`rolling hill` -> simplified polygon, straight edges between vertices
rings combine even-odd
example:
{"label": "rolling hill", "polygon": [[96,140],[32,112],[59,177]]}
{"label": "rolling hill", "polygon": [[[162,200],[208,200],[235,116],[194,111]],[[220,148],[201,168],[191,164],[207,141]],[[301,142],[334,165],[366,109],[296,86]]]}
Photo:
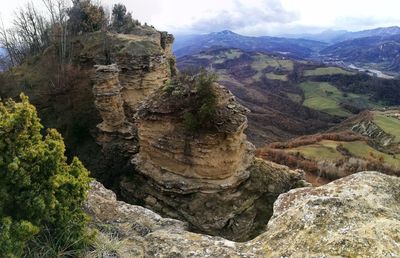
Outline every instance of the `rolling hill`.
{"label": "rolling hill", "polygon": [[365,111],[344,121],[327,132],[320,134],[300,137],[286,142],[274,143],[267,145],[259,150],[260,156],[288,166],[294,168],[303,168],[307,173],[308,180],[316,184],[326,183],[331,180],[343,177],[358,171],[365,170],[374,170],[378,169],[390,174],[398,174],[400,170],[400,109],[395,108],[386,110]]}
{"label": "rolling hill", "polygon": [[285,35],[285,37],[272,37],[268,36],[256,37],[250,37],[241,35],[228,30],[202,35],[195,35],[177,36],[174,45],[174,53],[178,58],[187,55],[193,55],[206,50],[224,47],[229,48],[237,48],[246,51],[260,51],[285,55],[289,57],[314,61],[339,64],[345,66],[355,65],[362,69],[378,70],[374,74],[381,75],[380,71],[388,72],[395,76],[400,75],[400,27],[395,27],[379,28],[354,32],[329,30],[318,34]]}
{"label": "rolling hill", "polygon": [[383,36],[365,37],[341,42],[330,46],[321,51],[320,54],[326,58],[334,59],[353,63],[360,64],[363,66],[369,66],[373,68],[378,69],[395,72],[400,72],[400,34],[392,36]]}
{"label": "rolling hill", "polygon": [[304,58],[311,57],[316,52],[328,45],[321,42],[303,39],[294,39],[275,37],[264,36],[260,37],[251,37],[240,35],[228,30],[224,31],[201,35],[181,36],[177,36],[174,45],[174,53],[178,58],[186,55],[190,55],[215,47],[239,48],[246,51],[264,51],[277,53],[281,53],[300,58]]}

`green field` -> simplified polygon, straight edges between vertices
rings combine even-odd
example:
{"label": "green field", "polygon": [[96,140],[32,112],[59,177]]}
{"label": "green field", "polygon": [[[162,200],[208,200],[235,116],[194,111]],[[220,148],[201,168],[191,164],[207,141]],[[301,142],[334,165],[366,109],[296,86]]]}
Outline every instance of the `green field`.
{"label": "green field", "polygon": [[261,71],[268,67],[277,68],[283,68],[289,71],[293,71],[293,62],[290,60],[274,58],[266,55],[260,54],[256,55],[252,64],[252,68],[257,71]]}
{"label": "green field", "polygon": [[214,56],[210,55],[201,54],[197,54],[192,56],[197,58],[204,59],[209,59],[209,60],[214,58]]}
{"label": "green field", "polygon": [[390,155],[379,151],[369,146],[366,142],[360,141],[356,141],[352,142],[342,142],[343,146],[350,151],[351,154],[357,157],[365,158],[369,158],[370,153],[373,153],[375,157],[377,157],[381,156],[384,158],[384,162],[391,166],[400,167],[400,154],[394,155]]}
{"label": "green field", "polygon": [[344,74],[355,74],[352,72],[350,72],[338,67],[320,67],[322,68],[317,68],[313,70],[305,70],[304,72],[304,76],[316,76],[325,75]]}
{"label": "green field", "polygon": [[192,56],[194,57],[202,59],[205,59],[212,60],[213,63],[217,64],[221,64],[228,60],[230,60],[238,58],[242,55],[242,52],[240,50],[234,49],[230,49],[232,50],[229,50],[221,52],[217,55],[198,54]]}
{"label": "green field", "polygon": [[332,161],[340,159],[344,157],[336,150],[337,143],[336,142],[328,141],[320,141],[322,142],[310,145],[302,146],[290,149],[289,152],[299,152],[306,158],[319,161],[320,160],[332,160]]}
{"label": "green field", "polygon": [[350,115],[350,113],[339,106],[340,100],[343,100],[343,95],[337,88],[333,86],[328,83],[322,82],[306,82],[299,85],[304,90],[305,99],[303,105],[313,109],[315,109],[326,113],[343,117],[346,117]]}
{"label": "green field", "polygon": [[[254,58],[254,60],[251,65],[252,69],[253,69],[258,72],[253,76],[253,79],[259,81],[263,75],[263,70],[269,67],[276,69],[282,69],[290,71],[292,71],[294,66],[293,61],[289,60],[274,58],[270,56],[262,54],[257,54]],[[287,75],[278,75],[274,73],[268,73],[264,75],[269,79],[286,81],[288,80]]]}
{"label": "green field", "polygon": [[273,80],[288,81],[288,76],[286,75],[278,75],[274,73],[267,73],[265,74],[267,78]]}
{"label": "green field", "polygon": [[372,103],[367,96],[350,93],[345,94],[341,91],[332,85],[328,83],[324,82],[305,82],[298,85],[304,90],[305,99],[303,105],[313,109],[321,111],[329,114],[343,117],[347,117],[351,115],[351,113],[340,106],[340,102],[347,101],[355,105],[360,107],[371,108],[380,107],[376,103]]}
{"label": "green field", "polygon": [[400,167],[400,154],[394,155],[390,155],[379,151],[369,146],[366,142],[362,141],[356,141],[348,142],[336,141],[325,140],[314,144],[297,147],[295,148],[287,149],[288,152],[293,153],[299,152],[306,158],[318,161],[325,160],[329,160],[331,161],[338,160],[345,157],[335,149],[340,144],[350,152],[353,156],[366,159],[370,157],[370,152],[377,158],[381,156],[384,158],[384,162],[388,165],[395,167]]}
{"label": "green field", "polygon": [[382,112],[375,112],[374,117],[374,123],[375,123],[387,133],[392,135],[395,136],[395,140],[396,142],[400,142],[400,120],[394,117],[391,117],[387,115]]}
{"label": "green field", "polygon": [[234,49],[235,50],[231,50],[227,51],[224,53],[226,58],[229,59],[234,59],[239,58],[242,54],[242,52],[238,50]]}
{"label": "green field", "polygon": [[301,103],[302,99],[302,96],[298,94],[291,93],[287,93],[287,96],[293,101],[297,103]]}

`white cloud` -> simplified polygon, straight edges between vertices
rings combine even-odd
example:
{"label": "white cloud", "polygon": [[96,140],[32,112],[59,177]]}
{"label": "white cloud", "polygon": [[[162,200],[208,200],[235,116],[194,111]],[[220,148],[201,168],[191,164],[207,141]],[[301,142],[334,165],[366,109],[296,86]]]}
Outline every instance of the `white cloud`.
{"label": "white cloud", "polygon": [[[161,30],[166,30],[174,33],[207,32],[229,29],[248,35],[258,35],[296,33],[321,31],[328,28],[356,30],[382,26],[400,25],[400,17],[398,13],[400,6],[400,0],[274,0],[167,0],[101,0],[102,3],[111,8],[114,3],[123,3],[132,11],[135,18],[153,25]],[[15,9],[19,6],[23,6],[29,0],[14,0],[1,3],[0,13],[6,25],[10,25]],[[42,6],[41,0],[31,0],[35,5]]]}
{"label": "white cloud", "polygon": [[214,31],[218,31],[226,29],[229,29],[237,31],[244,31],[248,28],[253,28],[261,25],[266,26],[270,24],[287,24],[298,19],[298,13],[286,11],[282,6],[279,0],[249,1],[243,2],[245,1],[233,0],[233,8],[221,10],[210,17],[203,17],[197,20],[189,26],[186,30],[199,33],[209,32],[210,28]]}

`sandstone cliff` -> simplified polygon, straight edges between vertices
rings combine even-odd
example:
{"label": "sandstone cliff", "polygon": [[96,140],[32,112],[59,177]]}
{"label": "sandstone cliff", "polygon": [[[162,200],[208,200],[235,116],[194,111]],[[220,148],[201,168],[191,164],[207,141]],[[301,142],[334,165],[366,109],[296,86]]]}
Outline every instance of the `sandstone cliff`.
{"label": "sandstone cliff", "polygon": [[[184,123],[184,114],[191,111],[199,93],[194,81],[181,81],[175,75],[174,58],[171,54],[172,37],[165,33],[149,33],[128,35],[108,35],[107,42],[125,42],[119,53],[118,46],[114,46],[108,57],[113,63],[95,66],[93,93],[95,97],[95,105],[103,121],[97,126],[96,139],[106,157],[122,157],[126,160],[132,159],[132,166],[127,166],[127,174],[120,184],[120,192],[123,199],[131,203],[144,205],[167,216],[189,222],[191,229],[242,241],[254,237],[262,231],[271,215],[272,205],[278,195],[293,188],[306,185],[301,173],[255,159],[253,145],[247,141],[244,131],[247,126],[246,109],[239,104],[228,90],[217,84],[212,85],[211,90],[216,100],[215,116],[211,128],[194,133],[187,130]],[[97,60],[85,56],[89,60]],[[194,74],[192,80],[197,78]]]}
{"label": "sandstone cliff", "polygon": [[[212,85],[217,98],[215,129],[200,133],[190,133],[185,127],[182,117],[192,106],[194,91],[176,83],[173,92],[163,89],[156,92],[139,110],[138,129],[138,138],[141,149],[134,161],[139,171],[150,177],[166,190],[175,191],[185,194],[198,191],[211,193],[223,189],[234,188],[250,176],[247,170],[254,158],[254,147],[247,141],[244,131],[247,125],[247,120],[245,114],[246,110],[237,103],[233,95],[226,89],[216,84]],[[180,93],[174,95],[174,91]]]}
{"label": "sandstone cliff", "polygon": [[254,147],[246,139],[244,131],[247,126],[246,109],[240,105],[229,91],[215,83],[211,85],[210,94],[215,94],[216,104],[212,127],[198,132],[190,132],[185,126],[183,117],[185,113],[192,111],[198,93],[194,83],[183,82],[175,78],[165,86],[155,91],[141,106],[136,114],[137,138],[141,150],[131,160],[136,169],[121,182],[121,193],[124,200],[133,203],[139,203],[166,216],[189,222],[191,229],[242,241],[254,237],[263,230],[272,212],[272,205],[278,195],[293,188],[305,185],[302,174],[274,164],[265,162],[254,157]]}
{"label": "sandstone cliff", "polygon": [[362,172],[333,182],[327,185],[315,188],[311,187],[296,189],[281,195],[274,205],[274,214],[268,224],[267,230],[255,239],[244,243],[233,242],[219,237],[215,237],[188,232],[187,224],[176,220],[166,219],[142,207],[116,201],[115,194],[98,183],[93,183],[86,207],[87,211],[93,218],[93,226],[101,231],[102,236],[118,236],[121,245],[117,252],[120,257],[400,257],[400,179],[375,172]]}
{"label": "sandstone cliff", "polygon": [[[78,56],[85,59],[87,63],[94,64],[95,71],[93,76],[94,86],[93,91],[95,98],[95,105],[103,120],[97,127],[99,131],[96,137],[104,152],[109,152],[109,155],[122,155],[128,158],[138,150],[134,115],[140,104],[155,90],[161,87],[171,76],[175,68],[172,53],[172,45],[173,39],[172,35],[149,28],[138,28],[131,34],[105,34],[103,40],[97,39],[92,47],[85,40]],[[105,43],[104,55],[99,54],[95,49],[101,41]]]}

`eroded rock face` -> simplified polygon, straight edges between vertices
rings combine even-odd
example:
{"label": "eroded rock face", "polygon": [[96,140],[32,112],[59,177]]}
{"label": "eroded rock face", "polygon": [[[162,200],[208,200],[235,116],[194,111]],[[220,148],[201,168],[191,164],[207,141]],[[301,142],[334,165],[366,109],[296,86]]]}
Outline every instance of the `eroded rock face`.
{"label": "eroded rock face", "polygon": [[176,191],[183,194],[198,192],[211,192],[236,187],[250,176],[247,170],[254,158],[254,148],[246,139],[244,131],[247,125],[247,120],[245,114],[246,110],[237,103],[230,92],[216,84],[214,88],[219,101],[216,108],[221,120],[230,117],[227,121],[216,122],[220,127],[214,131],[192,134],[186,129],[183,123],[182,114],[186,108],[185,98],[190,102],[190,97],[182,96],[180,100],[164,90],[158,92],[139,109],[138,130],[138,136],[141,149],[134,161],[137,168],[140,172],[152,178],[160,187],[164,187],[166,191]]}
{"label": "eroded rock face", "polygon": [[247,170],[249,177],[237,187],[208,192],[199,191],[188,194],[177,193],[178,189],[166,189],[155,182],[149,177],[136,176],[133,182],[127,178],[121,183],[122,194],[126,200],[143,200],[143,205],[168,217],[187,221],[191,230],[224,237],[238,241],[244,241],[254,237],[264,231],[269,218],[271,217],[273,204],[279,194],[286,192],[291,189],[302,186],[306,184],[301,173],[297,171],[292,171],[285,167],[261,160],[256,158]]}
{"label": "eroded rock face", "polygon": [[232,242],[219,237],[208,236],[189,232],[186,224],[175,220],[161,218],[160,216],[144,208],[116,201],[114,194],[97,183],[93,184],[86,207],[87,211],[94,219],[94,225],[102,230],[103,234],[117,233],[126,246],[125,252],[120,254],[121,257],[400,257],[400,179],[376,172],[362,172],[340,179],[329,184],[316,188],[310,187],[295,189],[281,195],[274,205],[274,214],[268,224],[267,230],[260,236],[250,241],[243,243]]}
{"label": "eroded rock face", "polygon": [[372,121],[370,120],[362,120],[362,121],[358,123],[351,128],[352,131],[359,133],[362,135],[366,136],[374,141],[379,145],[385,147],[389,146],[393,141],[395,137],[386,133],[378,126]]}
{"label": "eroded rock face", "polygon": [[237,103],[233,95],[228,90],[214,83],[212,89],[216,96],[217,102],[215,110],[216,115],[213,122],[213,127],[194,133],[189,131],[184,124],[183,114],[190,109],[193,100],[194,88],[175,85],[173,89],[159,89],[139,108],[137,123],[140,150],[133,160],[137,173],[121,182],[121,192],[124,199],[132,202],[139,201],[148,207],[164,215],[189,222],[191,229],[236,240],[243,241],[255,236],[263,230],[272,212],[272,205],[278,195],[293,188],[305,185],[302,173],[255,158],[253,145],[248,142],[244,133],[247,123],[246,115],[247,110]]}
{"label": "eroded rock face", "polygon": [[171,52],[173,39],[172,35],[164,32],[160,32],[150,27],[139,27],[131,34],[95,33],[89,38],[82,37],[74,43],[82,64],[94,64],[93,91],[95,98],[95,105],[102,118],[102,122],[97,125],[98,130],[95,134],[96,142],[100,145],[105,156],[110,158],[110,163],[118,163],[119,170],[132,170],[129,161],[134,154],[138,152],[139,147],[134,115],[139,105],[155,90],[162,86],[171,77],[171,69],[176,69],[170,61],[174,59]]}

